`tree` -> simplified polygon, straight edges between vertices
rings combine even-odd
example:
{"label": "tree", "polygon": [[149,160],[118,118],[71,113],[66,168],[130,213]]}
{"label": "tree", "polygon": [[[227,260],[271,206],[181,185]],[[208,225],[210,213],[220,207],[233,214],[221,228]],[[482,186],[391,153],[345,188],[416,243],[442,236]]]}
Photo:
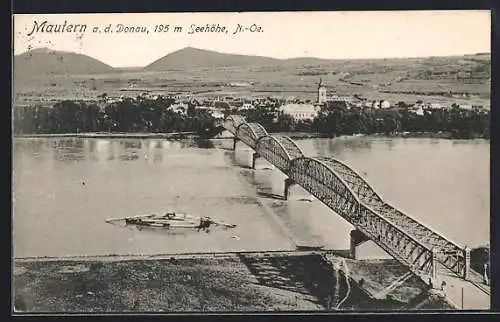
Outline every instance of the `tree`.
{"label": "tree", "polygon": [[400,101],[395,105],[399,108],[407,108],[408,106],[405,102],[401,101]]}
{"label": "tree", "polygon": [[[196,109],[193,104],[189,104],[187,114],[168,109],[176,101],[170,97],[161,97],[155,100],[147,99],[140,100],[126,99],[122,102],[106,104],[103,110],[94,103],[89,104],[67,100],[57,103],[52,107],[36,106],[14,108],[14,133],[74,133],[78,131],[110,131],[133,132],[142,131],[155,132],[194,131],[205,137],[217,132],[215,119],[205,110]],[[304,120],[298,121],[289,115],[278,112],[277,107],[278,101],[270,101],[265,105],[245,112],[247,121],[260,123],[270,132],[312,131],[332,136],[359,133],[383,133],[390,134],[398,131],[427,132],[445,131],[458,138],[490,137],[490,114],[488,110],[480,109],[466,110],[453,103],[452,109],[425,109],[423,116],[405,108],[386,110],[367,108],[363,109],[354,107],[350,109],[329,105],[322,108],[313,121]]]}
{"label": "tree", "polygon": [[196,113],[195,106],[190,102],[188,103],[187,114],[190,118],[191,117],[195,116]]}
{"label": "tree", "polygon": [[295,131],[295,128],[297,123],[291,115],[287,114],[280,112],[282,113],[279,113],[275,127],[272,131],[279,132],[291,132]]}
{"label": "tree", "polygon": [[73,133],[78,131],[82,128],[83,120],[82,106],[72,101],[66,100],[59,103],[56,103],[53,108],[52,113],[54,121],[53,126],[53,130],[57,133]]}

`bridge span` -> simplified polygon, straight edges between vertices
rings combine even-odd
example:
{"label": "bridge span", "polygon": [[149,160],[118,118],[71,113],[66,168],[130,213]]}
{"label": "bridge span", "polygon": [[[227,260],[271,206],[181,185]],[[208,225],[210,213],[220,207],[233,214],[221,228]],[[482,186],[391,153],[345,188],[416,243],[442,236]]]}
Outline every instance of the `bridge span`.
{"label": "bridge span", "polygon": [[284,198],[287,199],[290,185],[299,185],[356,228],[351,233],[351,256],[356,257],[356,247],[368,240],[372,241],[428,284],[439,285],[446,280],[446,295],[456,303],[463,302],[463,292],[475,293],[473,309],[490,309],[490,288],[482,284],[482,276],[470,268],[470,249],[461,247],[452,241],[387,203],[374,190],[357,172],[344,163],[333,158],[319,158],[306,156],[298,145],[287,136],[271,135],[258,123],[248,123],[241,115],[230,115],[225,119],[224,128],[233,134],[233,150],[239,140],[253,149],[252,168],[255,168],[255,159],[263,158],[280,170],[287,178],[284,183]]}

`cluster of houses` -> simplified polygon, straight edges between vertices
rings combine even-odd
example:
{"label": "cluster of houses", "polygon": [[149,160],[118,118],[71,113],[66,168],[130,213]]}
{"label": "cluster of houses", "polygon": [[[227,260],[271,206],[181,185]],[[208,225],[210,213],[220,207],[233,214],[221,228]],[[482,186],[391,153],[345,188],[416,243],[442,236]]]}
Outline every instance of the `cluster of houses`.
{"label": "cluster of houses", "polygon": [[[372,100],[360,99],[356,97],[347,97],[334,94],[329,97],[327,95],[326,89],[320,80],[317,92],[317,99],[315,103],[305,102],[290,102],[283,104],[279,107],[279,111],[292,117],[297,120],[313,120],[318,114],[322,107],[326,104],[331,108],[341,108],[349,110],[351,107],[378,109],[388,109],[396,107],[403,107],[396,104],[392,104],[387,100]],[[424,115],[426,110],[445,109],[452,109],[452,105],[441,103],[425,103],[422,101],[418,101],[414,104],[403,104],[409,111],[417,115]],[[474,110],[486,113],[489,111],[489,107],[467,104],[458,104],[457,106],[463,110]]]}
{"label": "cluster of houses", "polygon": [[[388,109],[401,106],[392,104],[387,100],[371,100],[361,99],[356,96],[352,97],[340,96],[336,94],[328,96],[326,88],[320,79],[317,90],[315,103],[308,100],[302,100],[295,98],[270,97],[262,98],[248,98],[229,96],[205,97],[207,98],[194,97],[189,94],[175,94],[167,96],[174,99],[175,103],[168,107],[168,109],[181,114],[186,114],[190,104],[197,109],[202,109],[206,110],[216,119],[223,119],[225,116],[224,111],[229,109],[241,111],[246,111],[263,107],[275,107],[278,112],[289,115],[294,119],[298,121],[312,121],[326,104],[331,108],[336,108],[349,109],[353,107],[379,109]],[[447,109],[452,107],[441,103],[425,103],[417,100],[416,104],[407,105],[405,104],[404,108],[417,115],[424,115],[425,110],[434,109]],[[132,100],[149,99],[158,99],[162,94],[153,94],[147,91],[143,91]],[[101,103],[110,103],[123,101],[125,97],[103,97],[100,98]],[[476,106],[469,104],[462,104],[458,107],[465,110],[485,110],[489,109],[481,106]]]}
{"label": "cluster of houses", "polygon": [[[180,114],[186,115],[190,104],[192,105],[197,109],[202,110],[202,109],[206,110],[216,119],[224,119],[224,108],[216,105],[213,100],[201,100],[193,98],[190,94],[172,94],[164,97],[172,99],[176,101],[167,108],[167,109]],[[144,91],[135,96],[129,96],[121,95],[118,97],[114,97],[103,95],[99,98],[99,103],[102,109],[108,104],[122,102],[127,99],[131,100],[134,102],[147,99],[156,100],[164,96],[160,94],[153,94],[148,91]]]}

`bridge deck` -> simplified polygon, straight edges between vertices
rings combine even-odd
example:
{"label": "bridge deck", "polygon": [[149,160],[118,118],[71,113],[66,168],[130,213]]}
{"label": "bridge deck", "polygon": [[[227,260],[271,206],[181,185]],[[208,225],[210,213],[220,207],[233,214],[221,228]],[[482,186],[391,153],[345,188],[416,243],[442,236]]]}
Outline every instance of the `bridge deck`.
{"label": "bridge deck", "polygon": [[463,309],[474,310],[489,310],[491,306],[490,288],[486,285],[462,279],[454,274],[448,269],[442,265],[438,265],[437,273],[438,277],[437,276],[438,287],[444,281],[446,284],[443,289],[444,293],[449,300],[454,303],[457,308],[462,309],[462,288],[463,290]]}

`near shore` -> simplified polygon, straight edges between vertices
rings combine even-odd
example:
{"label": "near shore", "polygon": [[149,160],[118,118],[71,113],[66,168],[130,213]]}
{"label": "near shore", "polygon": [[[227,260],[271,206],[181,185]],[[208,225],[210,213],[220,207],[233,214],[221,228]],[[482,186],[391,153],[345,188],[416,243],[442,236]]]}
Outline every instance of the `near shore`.
{"label": "near shore", "polygon": [[[281,311],[336,311],[340,310],[355,311],[369,310],[454,309],[438,294],[430,294],[418,280],[410,279],[382,298],[374,295],[405,273],[405,269],[394,260],[378,261],[348,261],[349,269],[354,275],[348,276],[343,269],[334,266],[331,261],[342,261],[340,257],[330,255],[328,261],[323,254],[312,252],[301,254],[263,253],[237,253],[220,256],[170,256],[163,258],[120,258],[67,260],[59,259],[15,259],[13,267],[14,291],[14,312],[88,312],[230,312]],[[364,280],[363,286],[358,280],[361,276]]]}

